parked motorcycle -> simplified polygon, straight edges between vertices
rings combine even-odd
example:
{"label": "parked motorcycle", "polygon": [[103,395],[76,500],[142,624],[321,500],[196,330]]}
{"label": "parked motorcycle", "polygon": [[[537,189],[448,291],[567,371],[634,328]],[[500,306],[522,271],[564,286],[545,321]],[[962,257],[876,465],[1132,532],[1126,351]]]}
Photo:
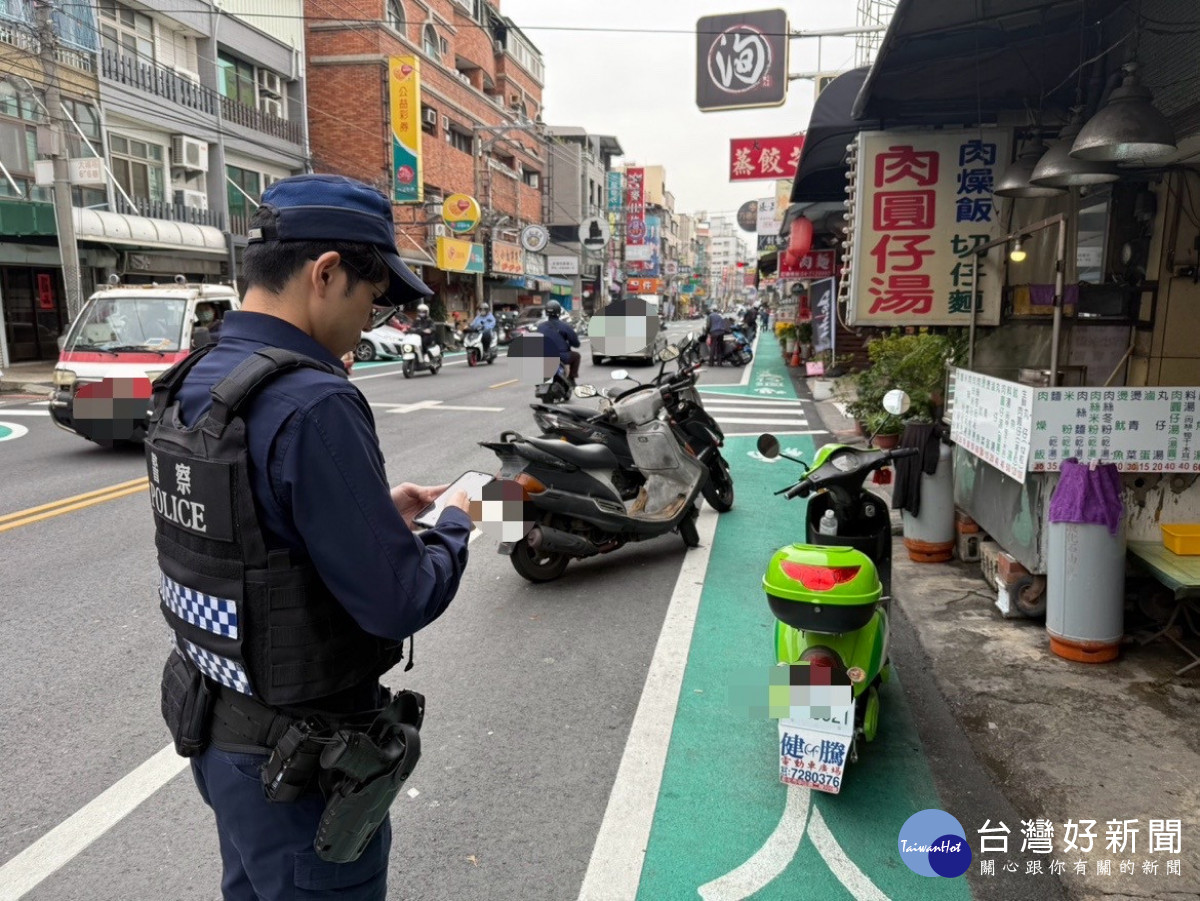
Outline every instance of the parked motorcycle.
{"label": "parked motorcycle", "polygon": [[754,357],[750,342],[742,328],[739,326],[726,333],[724,337],[724,361],[739,366],[744,366],[750,363]]}
{"label": "parked motorcycle", "polygon": [[[710,471],[703,489],[704,498],[717,512],[726,512],[733,507],[734,488],[728,464],[720,450],[724,443],[723,430],[704,408],[700,393],[696,390],[698,362],[684,364],[684,348],[696,341],[690,334],[681,345],[678,370],[672,374],[665,371],[665,361],[649,384],[666,389],[664,396],[668,420],[680,439]],[[599,443],[609,448],[619,460],[620,468],[612,480],[624,499],[635,498],[645,481],[645,475],[634,465],[627,430],[605,415],[606,410],[573,404],[533,404],[534,418],[543,431],[543,436],[566,440],[578,445]],[[617,370],[612,373],[614,379],[623,380],[630,378],[625,370]],[[636,385],[631,391],[644,386]]]}
{"label": "parked motorcycle", "polygon": [[468,327],[463,334],[463,344],[467,357],[467,362],[470,367],[475,367],[481,362],[485,362],[490,365],[494,363],[498,355],[498,345],[494,334],[491,342],[485,352],[482,329]]}
{"label": "parked motorcycle", "polygon": [[429,335],[433,333],[432,329],[426,329],[419,331],[411,329],[403,335],[402,344],[402,373],[405,379],[411,378],[416,371],[429,371],[432,375],[436,375],[442,366],[442,350],[439,344],[433,342],[426,348],[423,343],[422,333]]}
{"label": "parked motorcycle", "polygon": [[[686,547],[698,546],[696,501],[708,476],[708,469],[686,449],[669,423],[662,418],[669,386],[639,385],[612,400],[604,415],[627,432],[633,463],[646,477],[635,499],[625,500],[613,483],[613,473],[621,468],[614,451],[599,443],[576,445],[558,439],[528,438],[514,432],[503,432],[499,441],[481,443],[499,456],[502,466],[498,478],[515,481],[523,487],[530,526],[521,540],[500,543],[499,552],[509,556],[515,570],[530,582],[545,582],[560,578],[570,561],[610,552],[626,544],[677,531]],[[679,350],[671,347],[661,352],[663,359],[673,359]]]}
{"label": "parked motorcycle", "polygon": [[[778,493],[789,499],[813,495],[807,506],[805,543],[791,544],[774,552],[762,581],[776,624],[774,636],[776,662],[782,665],[830,667],[830,674],[810,683],[850,687],[851,706],[833,704],[825,716],[780,719],[781,781],[835,794],[842,788],[845,764],[857,760],[860,740],[870,742],[877,736],[880,685],[889,679],[887,592],[891,583],[891,523],[886,501],[863,488],[867,475],[903,457],[918,453],[917,449],[864,450],[842,445],[826,445],[815,455],[811,469],[801,460],[781,454],[778,439],[766,433],[758,440],[758,452],[770,460],[782,456],[806,467],[804,477]],[[802,679],[788,679],[793,684],[808,684]]]}

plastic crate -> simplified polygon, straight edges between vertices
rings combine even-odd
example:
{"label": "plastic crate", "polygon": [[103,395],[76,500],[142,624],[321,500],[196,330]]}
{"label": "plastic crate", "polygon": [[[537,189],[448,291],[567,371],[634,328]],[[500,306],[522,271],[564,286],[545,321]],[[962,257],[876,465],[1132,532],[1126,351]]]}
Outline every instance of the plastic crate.
{"label": "plastic crate", "polygon": [[1185,524],[1161,524],[1164,546],[1169,550],[1178,555],[1200,555],[1200,524],[1189,523]]}

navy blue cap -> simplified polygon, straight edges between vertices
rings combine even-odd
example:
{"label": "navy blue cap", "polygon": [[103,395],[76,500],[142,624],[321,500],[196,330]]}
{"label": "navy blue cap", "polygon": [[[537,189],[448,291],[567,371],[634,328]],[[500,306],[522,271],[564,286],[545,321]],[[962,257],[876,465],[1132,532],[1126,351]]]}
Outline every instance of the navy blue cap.
{"label": "navy blue cap", "polygon": [[305,174],[282,179],[272,184],[262,195],[262,207],[272,213],[272,221],[260,227],[250,228],[248,236],[249,244],[276,241],[344,241],[368,244],[376,248],[392,274],[386,296],[399,306],[434,293],[403,261],[397,253],[391,202],[381,192],[365,184],[343,176],[323,174]]}

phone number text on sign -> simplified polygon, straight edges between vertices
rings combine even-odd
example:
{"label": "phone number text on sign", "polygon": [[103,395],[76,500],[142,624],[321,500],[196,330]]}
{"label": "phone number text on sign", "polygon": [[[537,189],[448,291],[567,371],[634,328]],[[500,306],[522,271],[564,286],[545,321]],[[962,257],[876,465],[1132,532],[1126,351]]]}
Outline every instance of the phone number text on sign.
{"label": "phone number text on sign", "polygon": [[835,794],[840,792],[844,767],[847,761],[851,736],[832,733],[815,728],[811,722],[780,719],[779,724],[780,748],[780,780],[785,783]]}

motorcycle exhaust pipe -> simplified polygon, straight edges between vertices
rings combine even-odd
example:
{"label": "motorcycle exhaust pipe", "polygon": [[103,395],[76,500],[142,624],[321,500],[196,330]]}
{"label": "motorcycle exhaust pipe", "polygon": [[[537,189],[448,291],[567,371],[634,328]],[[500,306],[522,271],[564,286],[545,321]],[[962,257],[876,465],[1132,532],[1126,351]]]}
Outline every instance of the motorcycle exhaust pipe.
{"label": "motorcycle exhaust pipe", "polygon": [[542,525],[534,528],[528,537],[535,551],[542,552],[565,553],[579,558],[594,556],[600,553],[599,547],[587,539],[564,531]]}

